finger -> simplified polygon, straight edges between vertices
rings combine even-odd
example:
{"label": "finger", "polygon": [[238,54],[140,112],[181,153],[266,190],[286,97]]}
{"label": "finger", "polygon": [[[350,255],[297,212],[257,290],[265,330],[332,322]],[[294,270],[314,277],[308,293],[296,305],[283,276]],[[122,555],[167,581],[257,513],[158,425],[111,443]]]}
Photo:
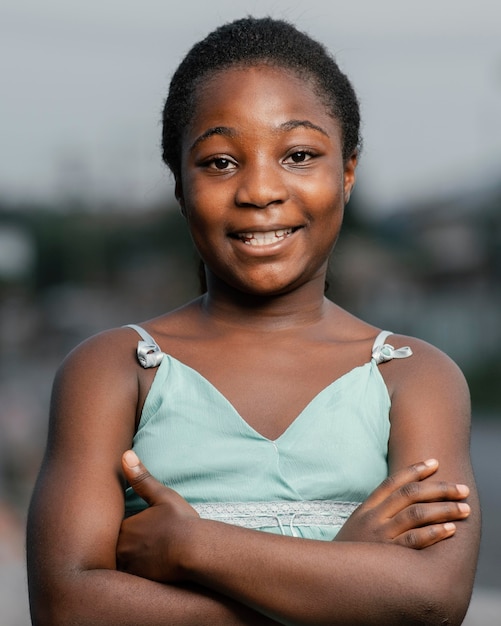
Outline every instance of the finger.
{"label": "finger", "polygon": [[384,503],[384,517],[392,517],[403,511],[407,510],[411,505],[419,503],[442,502],[454,502],[466,498],[469,494],[469,489],[466,485],[451,483],[444,481],[428,481],[424,482],[414,482],[406,483],[388,497]]}
{"label": "finger", "polygon": [[463,502],[449,502],[420,503],[410,506],[395,516],[389,524],[390,534],[395,537],[413,529],[462,520],[467,518],[470,514],[471,510],[469,505]]}
{"label": "finger", "polygon": [[122,456],[122,466],[126,479],[137,494],[146,501],[148,505],[152,506],[167,501],[172,490],[165,486],[153,477],[142,463],[134,451],[128,450]]}
{"label": "finger", "polygon": [[438,470],[438,461],[435,459],[427,459],[429,460],[410,465],[392,474],[385,479],[367,499],[364,504],[364,507],[373,508],[388,498],[392,494],[405,485],[409,483],[421,481],[430,476]]}
{"label": "finger", "polygon": [[403,533],[394,539],[392,543],[414,549],[418,550],[423,549],[450,537],[456,533],[456,525],[452,522],[447,522],[442,524],[435,524],[416,529]]}

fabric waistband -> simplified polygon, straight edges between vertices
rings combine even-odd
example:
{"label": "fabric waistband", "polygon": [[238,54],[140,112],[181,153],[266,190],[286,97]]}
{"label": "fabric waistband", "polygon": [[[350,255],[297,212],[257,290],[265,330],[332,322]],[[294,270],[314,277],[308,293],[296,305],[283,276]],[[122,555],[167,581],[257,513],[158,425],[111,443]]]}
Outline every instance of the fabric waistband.
{"label": "fabric waistband", "polygon": [[309,526],[322,527],[342,526],[346,520],[360,504],[359,502],[348,502],[329,500],[316,500],[314,501],[286,501],[252,502],[200,503],[192,505],[202,518],[223,522],[251,529],[256,529],[266,527],[278,527],[284,535],[285,526],[289,527],[291,534],[295,535],[293,528]]}

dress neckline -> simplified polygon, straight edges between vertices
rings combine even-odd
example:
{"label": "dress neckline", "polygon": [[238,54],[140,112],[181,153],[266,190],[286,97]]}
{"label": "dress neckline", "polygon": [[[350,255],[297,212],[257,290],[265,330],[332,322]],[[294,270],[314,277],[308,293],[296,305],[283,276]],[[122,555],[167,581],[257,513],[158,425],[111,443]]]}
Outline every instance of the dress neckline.
{"label": "dress neckline", "polygon": [[313,396],[279,436],[273,439],[267,437],[255,429],[240,413],[235,406],[213,383],[197,370],[169,354],[163,352],[158,344],[152,336],[140,326],[131,323],[127,327],[136,331],[141,337],[142,341],[138,342],[137,354],[139,361],[144,368],[154,367],[158,368],[146,398],[145,405],[155,384],[159,372],[167,361],[175,363],[188,370],[195,375],[216,394],[246,428],[256,436],[266,441],[276,444],[295,428],[303,420],[303,416],[317,400],[327,392],[340,385],[354,373],[368,367],[374,368],[389,396],[386,384],[377,366],[394,358],[406,358],[412,355],[412,350],[408,347],[396,349],[384,341],[394,333],[383,329],[377,335],[372,346],[371,359],[363,364],[356,366],[328,384]]}
{"label": "dress neckline", "polygon": [[155,381],[162,370],[170,363],[188,371],[199,380],[214,393],[239,421],[243,427],[251,433],[255,437],[273,444],[278,444],[300,425],[304,419],[304,415],[309,412],[312,406],[317,403],[320,398],[327,393],[338,387],[342,387],[351,377],[365,369],[369,368],[374,369],[386,388],[384,381],[374,360],[372,359],[360,365],[354,367],[326,385],[311,398],[294,418],[280,435],[273,439],[265,436],[253,427],[240,413],[232,402],[207,378],[196,369],[188,365],[170,354],[164,353],[164,358],[160,364],[145,401],[145,407],[149,396],[155,388]]}

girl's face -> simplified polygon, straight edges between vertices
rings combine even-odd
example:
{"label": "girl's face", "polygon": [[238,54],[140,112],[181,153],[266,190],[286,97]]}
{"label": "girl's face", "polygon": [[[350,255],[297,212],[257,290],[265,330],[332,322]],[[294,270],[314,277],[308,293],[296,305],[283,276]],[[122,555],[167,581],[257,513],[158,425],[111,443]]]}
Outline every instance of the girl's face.
{"label": "girl's face", "polygon": [[356,157],[343,164],[340,128],[310,83],[288,70],[262,65],[248,68],[232,68],[216,73],[199,91],[195,115],[185,133],[182,148],[181,178],[176,185],[177,195],[189,225],[194,242],[210,273],[231,287],[249,293],[265,295],[284,293],[325,275],[329,255],[339,234],[344,206],[355,180]]}

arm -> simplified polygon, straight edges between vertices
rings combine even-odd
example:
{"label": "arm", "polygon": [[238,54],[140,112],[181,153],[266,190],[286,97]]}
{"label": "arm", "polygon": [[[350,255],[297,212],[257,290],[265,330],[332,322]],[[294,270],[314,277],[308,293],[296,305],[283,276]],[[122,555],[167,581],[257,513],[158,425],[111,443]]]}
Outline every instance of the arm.
{"label": "arm", "polygon": [[133,350],[127,347],[127,331],[119,330],[94,338],[76,350],[66,361],[55,379],[47,450],[30,507],[27,543],[30,602],[33,624],[40,626],[114,624],[134,626],[176,624],[198,626],[205,623],[236,625],[241,624],[268,624],[272,622],[228,598],[194,585],[183,587],[160,584],[116,570],[115,550],[124,509],[123,482],[120,461],[123,452],[131,444],[138,397],[138,373]]}
{"label": "arm", "polygon": [[[479,521],[478,506],[468,452],[469,428],[469,403],[465,382],[457,369],[444,355],[416,341],[415,355],[404,370],[388,365],[385,375],[393,396],[390,468],[393,474],[400,475],[403,467],[420,458],[439,457],[441,466],[432,470],[440,480],[424,479],[419,483],[407,480],[403,489],[396,489],[393,478],[372,498],[371,506],[362,510],[363,515],[372,519],[372,528],[387,527],[382,535],[367,533],[368,523],[358,521],[341,541],[326,543],[269,535],[191,517],[165,526],[169,541],[160,542],[164,572],[176,579],[191,580],[227,595],[285,623],[298,624],[358,624],[443,623],[460,624],[467,608],[472,587],[478,549]],[[383,514],[396,507],[398,528],[403,529],[404,545],[387,542],[392,526]],[[469,484],[472,515],[460,510],[452,500],[463,499],[468,491],[455,486],[456,482]],[[458,520],[452,530],[438,521]],[[403,545],[415,547],[429,546],[422,550],[412,550]],[[403,508],[399,500],[411,505]],[[386,502],[382,509],[378,499]],[[411,504],[429,502],[426,506]]]}

